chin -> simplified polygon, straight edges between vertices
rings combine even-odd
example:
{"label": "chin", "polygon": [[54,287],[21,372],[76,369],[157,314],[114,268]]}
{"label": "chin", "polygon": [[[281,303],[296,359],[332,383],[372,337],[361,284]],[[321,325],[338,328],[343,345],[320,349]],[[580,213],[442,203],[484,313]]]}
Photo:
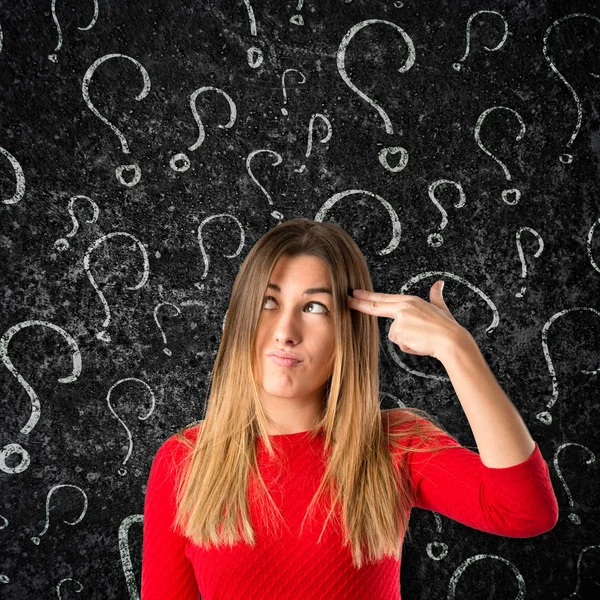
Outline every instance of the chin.
{"label": "chin", "polygon": [[294,398],[300,395],[301,391],[295,386],[279,385],[276,383],[269,383],[261,386],[264,391],[272,396],[283,398]]}

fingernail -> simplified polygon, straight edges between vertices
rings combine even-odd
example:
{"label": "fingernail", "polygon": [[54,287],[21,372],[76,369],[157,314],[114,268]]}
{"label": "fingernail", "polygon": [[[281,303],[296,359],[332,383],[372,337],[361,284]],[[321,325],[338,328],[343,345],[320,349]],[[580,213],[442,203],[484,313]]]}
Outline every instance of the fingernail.
{"label": "fingernail", "polygon": [[438,288],[439,286],[440,291],[442,291],[444,286],[444,282],[442,279],[442,281],[438,283]]}

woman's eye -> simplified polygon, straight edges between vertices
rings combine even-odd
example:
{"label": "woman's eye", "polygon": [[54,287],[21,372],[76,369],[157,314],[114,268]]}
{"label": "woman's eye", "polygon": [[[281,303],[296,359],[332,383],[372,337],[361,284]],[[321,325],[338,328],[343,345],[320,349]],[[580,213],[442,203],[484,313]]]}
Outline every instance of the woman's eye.
{"label": "woman's eye", "polygon": [[[318,306],[324,310],[320,313],[314,313],[317,314],[327,314],[329,311],[326,306],[321,303],[314,301],[307,303],[306,307],[307,306],[312,305]],[[267,296],[264,298],[264,302],[271,301],[275,302],[275,299],[271,296]]]}

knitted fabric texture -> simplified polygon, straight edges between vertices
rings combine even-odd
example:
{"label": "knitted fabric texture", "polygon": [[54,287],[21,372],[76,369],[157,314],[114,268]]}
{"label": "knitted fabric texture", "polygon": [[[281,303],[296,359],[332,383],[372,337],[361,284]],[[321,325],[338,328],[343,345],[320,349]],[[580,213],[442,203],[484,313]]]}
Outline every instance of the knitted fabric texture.
{"label": "knitted fabric texture", "polygon": [[[318,600],[354,600],[359,597],[374,600],[400,600],[400,561],[389,558],[355,569],[349,547],[343,547],[342,534],[329,523],[321,542],[316,544],[327,512],[321,507],[306,519],[303,535],[299,536],[300,524],[324,472],[322,434],[310,441],[309,432],[271,436],[271,440],[285,455],[285,468],[281,473],[264,449],[262,437],[258,441],[258,466],[267,486],[286,521],[280,532],[267,534],[253,499],[253,485],[249,486],[249,506],[257,543],[254,548],[244,543],[205,550],[172,530],[175,511],[175,483],[173,465],[181,461],[185,447],[172,436],[161,445],[153,460],[146,490],[143,531],[141,600],[295,600],[300,597]],[[490,468],[483,464],[478,453],[464,447],[454,438],[440,431],[435,441],[450,447],[439,452],[409,453],[407,463],[409,476],[417,492],[416,507],[431,510],[475,529],[501,536],[523,538],[537,536],[553,528],[558,518],[558,506],[547,465],[536,442],[534,451],[524,462],[505,468]],[[199,430],[199,425],[185,432],[192,441]],[[406,437],[400,441],[409,447],[415,439]]]}

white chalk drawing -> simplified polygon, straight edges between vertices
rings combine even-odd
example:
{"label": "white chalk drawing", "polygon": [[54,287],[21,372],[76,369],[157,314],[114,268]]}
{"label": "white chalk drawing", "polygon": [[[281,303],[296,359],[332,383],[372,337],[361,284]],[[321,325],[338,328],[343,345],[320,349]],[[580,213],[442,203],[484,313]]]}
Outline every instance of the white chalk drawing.
{"label": "white chalk drawing", "polygon": [[400,242],[401,236],[401,225],[397,214],[391,204],[382,197],[375,193],[365,190],[355,189],[351,189],[342,192],[336,193],[325,201],[313,219],[318,222],[323,222],[327,216],[327,212],[339,201],[349,196],[362,195],[366,195],[374,198],[380,202],[388,212],[392,227],[392,237],[388,245],[384,249],[376,251],[378,255],[383,256],[387,255],[394,251]]}
{"label": "white chalk drawing", "polygon": [[[56,593],[58,600],[62,600],[62,592],[61,587],[68,582],[72,582],[76,584],[75,593],[79,593],[85,588],[78,580],[71,578],[62,578],[56,586]],[[67,594],[67,598],[69,597]]]}
{"label": "white chalk drawing", "polygon": [[[485,153],[496,161],[502,168],[508,182],[512,180],[510,172],[503,162],[501,161],[486,148],[481,141],[480,131],[484,121],[489,114],[495,110],[504,110],[508,111],[516,116],[520,124],[520,129],[515,139],[520,142],[526,130],[525,124],[519,113],[510,108],[503,106],[494,106],[485,110],[478,118],[474,129],[474,133],[477,144]],[[519,202],[521,195],[521,191],[515,188],[502,190],[502,198],[505,203],[513,206]]]}
{"label": "white chalk drawing", "polygon": [[129,545],[129,530],[132,524],[137,523],[143,526],[143,514],[135,514],[125,517],[119,526],[118,535],[118,543],[120,556],[128,591],[129,600],[141,600],[136,586],[136,582]]}
{"label": "white chalk drawing", "polygon": [[[466,197],[461,184],[452,180],[440,179],[431,183],[428,188],[428,195],[433,204],[438,208],[442,215],[442,221],[439,227],[440,232],[447,226],[448,220],[446,211],[438,201],[435,195],[435,190],[441,185],[448,185],[453,186],[458,190],[459,196],[458,202],[454,204],[454,208],[461,208],[465,206],[466,202]],[[427,242],[430,247],[436,248],[442,245],[444,242],[443,236],[438,233],[433,233],[428,236]]]}
{"label": "white chalk drawing", "polygon": [[59,251],[64,251],[70,248],[69,242],[66,238],[72,237],[79,231],[79,224],[74,212],[74,204],[78,199],[85,200],[92,206],[93,214],[91,220],[83,221],[86,223],[91,224],[97,221],[99,214],[99,208],[93,200],[87,196],[83,195],[74,195],[69,199],[68,206],[68,212],[71,217],[73,225],[72,229],[67,233],[65,238],[60,238],[54,242],[54,247]]}
{"label": "white chalk drawing", "polygon": [[[51,0],[51,7],[52,17],[56,27],[58,39],[58,41],[53,53],[47,56],[49,60],[56,63],[58,59],[57,53],[62,46],[62,31],[56,13],[56,0]],[[99,10],[98,0],[93,0],[94,12],[92,19],[88,25],[84,27],[76,27],[81,31],[86,31],[92,28],[95,24],[98,18]]]}
{"label": "white chalk drawing", "polygon": [[[64,329],[52,323],[41,320],[27,320],[14,325],[7,330],[0,340],[0,355],[5,366],[25,390],[31,400],[31,414],[26,424],[21,428],[20,433],[28,436],[40,419],[41,413],[41,405],[37,395],[34,390],[14,366],[9,356],[8,347],[11,340],[16,333],[26,328],[36,326],[47,327],[59,333],[67,342],[72,358],[72,372],[68,375],[58,379],[58,383],[74,383],[81,374],[82,365],[79,347],[75,339]],[[10,474],[21,473],[27,469],[30,463],[29,453],[18,443],[11,443],[4,446],[0,452],[0,470]],[[20,462],[11,468],[7,464],[7,458],[20,455]]]}
{"label": "white chalk drawing", "polygon": [[[562,17],[553,22],[544,34],[543,43],[543,50],[544,56],[552,69],[569,90],[576,104],[577,112],[577,122],[570,138],[566,145],[570,149],[578,134],[582,123],[582,112],[581,103],[576,92],[557,68],[553,61],[548,54],[548,38],[553,29],[566,20],[578,17],[594,20],[600,24],[600,18],[590,14],[584,13],[573,13]],[[570,153],[563,153],[559,158],[560,161],[567,164],[572,162],[574,156]],[[588,74],[596,79],[600,79],[600,74],[589,72]]]}
{"label": "white chalk drawing", "polygon": [[508,28],[508,24],[502,14],[493,10],[479,10],[472,14],[467,21],[466,32],[466,47],[463,56],[456,62],[452,65],[455,70],[460,71],[462,67],[462,64],[469,54],[470,50],[470,46],[471,24],[474,18],[482,14],[490,14],[498,16],[502,21],[504,28],[504,33],[502,38],[496,47],[489,47],[484,44],[484,49],[491,52],[499,50],[503,46],[507,39],[509,29]]}
{"label": "white chalk drawing", "polygon": [[[321,119],[324,123],[326,127],[326,136],[319,141],[324,144],[330,140],[332,136],[332,128],[331,123],[327,116],[321,113],[316,113],[312,115],[309,123],[307,148],[305,154],[306,159],[310,156],[312,149],[312,141],[314,129],[314,123],[317,118]],[[299,173],[304,172],[306,168],[306,164],[302,164],[302,166],[294,171]]]}
{"label": "white chalk drawing", "polygon": [[[239,255],[245,244],[245,232],[243,227],[239,220],[233,215],[225,213],[221,213],[219,214],[211,215],[203,220],[198,227],[197,232],[197,236],[204,263],[204,270],[201,279],[205,280],[207,276],[210,262],[210,259],[204,248],[204,242],[202,233],[206,224],[215,219],[232,219],[237,225],[240,232],[240,241],[238,247],[232,255],[223,255],[227,258],[234,258]],[[195,287],[201,291],[204,290],[204,283],[195,283]]]}
{"label": "white chalk drawing", "polygon": [[456,599],[456,589],[458,581],[467,568],[479,561],[484,560],[497,560],[507,565],[514,574],[518,587],[518,593],[513,600],[524,600],[526,592],[525,582],[520,572],[511,562],[500,556],[489,554],[479,554],[468,558],[455,570],[449,582],[448,588],[447,599],[452,600]]}
{"label": "white chalk drawing", "polygon": [[297,13],[291,16],[289,20],[289,22],[298,26],[303,26],[304,22],[303,15],[299,14],[303,7],[303,4],[304,0],[298,0],[298,2],[296,8]]}
{"label": "white chalk drawing", "polygon": [[[440,561],[447,557],[448,553],[448,545],[443,542],[434,541],[427,544],[426,549],[427,556],[434,561]],[[440,515],[436,512],[432,511],[435,518],[436,528],[436,533],[441,534],[442,532],[442,520]]]}
{"label": "white chalk drawing", "polygon": [[[136,101],[140,101],[148,95],[151,87],[149,74],[142,64],[130,56],[118,53],[113,53],[101,57],[92,63],[85,74],[82,83],[82,93],[84,101],[91,111],[115,133],[119,139],[123,153],[129,155],[130,152],[128,144],[124,136],[119,129],[103,116],[99,112],[90,100],[89,91],[89,85],[92,77],[99,66],[106,61],[115,58],[122,58],[130,61],[141,71],[143,82],[143,89],[135,98]],[[123,185],[127,187],[133,187],[141,180],[141,169],[137,163],[127,165],[120,165],[115,171],[117,180]],[[124,175],[125,172],[133,174],[131,180],[125,182]]]}
{"label": "white chalk drawing", "polygon": [[[272,164],[272,166],[280,165],[283,159],[280,154],[274,151],[267,149],[261,149],[250,152],[246,159],[246,169],[249,175],[256,185],[261,189],[270,205],[274,205],[270,195],[265,188],[261,185],[252,172],[251,165],[254,158],[256,156],[263,153],[267,153],[273,155],[276,160]],[[281,221],[284,219],[284,215],[280,212],[274,209],[270,214],[275,220]]]}
{"label": "white chalk drawing", "polygon": [[394,395],[390,393],[382,391],[380,393],[380,400],[382,397],[386,397],[392,400],[398,407],[403,408],[407,408],[407,405],[399,399]]}
{"label": "white chalk drawing", "polygon": [[84,258],[84,268],[89,279],[92,285],[99,297],[105,311],[106,317],[102,325],[105,329],[97,333],[96,337],[101,340],[107,342],[111,342],[111,335],[106,331],[111,319],[111,313],[107,302],[102,292],[99,288],[90,270],[90,259],[92,252],[98,248],[111,238],[121,236],[132,239],[141,252],[143,257],[143,272],[142,277],[138,283],[132,287],[126,286],[127,290],[138,290],[146,284],[149,274],[149,264],[148,255],[145,246],[134,236],[126,232],[112,232],[102,236],[92,243],[86,251]]}
{"label": "white chalk drawing", "polygon": [[[516,231],[516,243],[520,261],[522,266],[521,271],[521,278],[525,279],[527,276],[527,267],[521,243],[521,235],[526,231],[532,234],[538,242],[538,247],[533,257],[538,258],[544,250],[544,243],[542,238],[537,231],[530,227],[522,226]],[[516,297],[523,298],[526,291],[526,286],[523,285],[520,289],[520,291],[515,294]]]}
{"label": "white chalk drawing", "polygon": [[15,204],[21,201],[25,192],[25,178],[23,170],[20,164],[14,156],[4,148],[0,146],[0,153],[8,159],[15,173],[16,187],[14,195],[7,199],[1,200],[5,204]]}
{"label": "white chalk drawing", "polygon": [[[250,67],[255,69],[261,66],[264,59],[262,50],[255,46],[251,46],[247,51],[247,60]],[[251,36],[256,37],[257,35],[256,21],[255,19],[254,12],[249,0],[243,0],[245,7],[246,7],[250,24]]]}
{"label": "white chalk drawing", "polygon": [[83,508],[79,516],[73,521],[63,520],[64,523],[72,526],[78,524],[83,519],[86,514],[88,505],[88,499],[84,490],[77,486],[72,484],[57,484],[50,489],[47,495],[45,506],[45,524],[43,530],[37,535],[30,538],[34,544],[39,545],[41,540],[40,539],[48,530],[50,522],[49,517],[49,505],[53,493],[59,489],[64,488],[73,488],[82,494],[84,503]]}
{"label": "white chalk drawing", "polygon": [[[594,464],[596,458],[594,453],[587,447],[581,444],[572,442],[560,444],[554,455],[553,460],[554,467],[563,487],[567,494],[569,502],[569,506],[572,511],[573,507],[573,500],[572,495],[568,486],[566,483],[561,471],[559,464],[559,455],[566,447],[576,446],[585,450],[589,457],[585,462],[586,465]],[[569,512],[568,518],[574,525],[581,525],[581,519],[575,512]]]}
{"label": "white chalk drawing", "polygon": [[577,563],[577,578],[575,590],[567,597],[564,599],[566,600],[569,598],[574,598],[581,599],[582,597],[579,592],[581,581],[581,562],[584,555],[591,550],[600,548],[600,545],[589,545],[582,549],[578,556]]}
{"label": "white chalk drawing", "polygon": [[[287,74],[294,72],[299,74],[302,79],[298,82],[301,84],[306,84],[306,77],[302,72],[297,69],[291,68],[287,68],[283,73],[281,77],[281,83],[283,98],[283,105],[287,104],[287,91],[285,82]],[[287,116],[288,112],[287,108],[284,106],[280,108],[282,115]]]}
{"label": "white chalk drawing", "polygon": [[[600,316],[600,311],[590,307],[573,307],[561,311],[551,316],[542,328],[542,347],[547,366],[552,378],[552,399],[545,405],[548,409],[552,408],[558,399],[558,381],[550,355],[547,341],[549,329],[554,322],[568,313],[585,310],[590,311],[599,316]],[[535,416],[542,423],[549,426],[553,421],[550,411],[542,411]],[[592,371],[588,370],[581,370],[581,374],[594,375],[600,373],[600,368]]]}
{"label": "white chalk drawing", "polygon": [[[484,300],[490,309],[492,314],[492,321],[486,329],[486,333],[492,333],[499,324],[499,312],[495,304],[487,294],[477,287],[462,277],[446,271],[426,271],[410,278],[401,288],[397,293],[400,294],[409,294],[411,287],[420,281],[431,278],[443,278],[446,282],[451,279],[463,284]],[[397,352],[398,347],[386,336],[386,341],[387,348],[392,359],[404,370],[413,375],[424,378],[450,382],[450,378],[446,376],[440,375],[429,374],[410,368],[399,356]],[[387,326],[386,332],[387,334],[392,323],[391,319]]]}
{"label": "white chalk drawing", "polygon": [[160,331],[163,338],[163,342],[165,346],[162,351],[168,356],[172,356],[172,351],[166,346],[167,342],[165,333],[158,318],[158,314],[160,310],[163,306],[170,306],[174,308],[177,315],[181,315],[181,311],[178,306],[170,302],[162,302],[157,304],[153,312],[154,319]]}
{"label": "white chalk drawing", "polygon": [[600,218],[593,223],[588,233],[587,240],[586,249],[586,253],[593,268],[600,274],[600,268],[594,259],[592,253],[592,243],[594,236],[595,231],[597,226],[600,225]]}
{"label": "white chalk drawing", "polygon": [[[196,107],[196,102],[199,95],[210,91],[221,95],[227,100],[229,107],[229,119],[227,123],[223,124],[218,123],[216,127],[229,129],[233,126],[237,117],[237,110],[236,105],[231,96],[221,89],[211,86],[204,86],[195,90],[190,96],[190,108],[195,121],[199,129],[198,140],[187,149],[194,152],[204,141],[206,137],[205,129]],[[188,170],[190,166],[190,160],[185,153],[179,153],[170,158],[170,167],[175,171],[180,172],[184,172]],[[177,166],[178,160],[183,162],[183,166]]]}
{"label": "white chalk drawing", "polygon": [[[407,47],[407,57],[405,63],[397,71],[404,74],[413,66],[416,57],[414,45],[409,35],[399,26],[389,21],[377,19],[369,19],[352,26],[342,39],[337,52],[337,65],[338,71],[343,80],[350,88],[354,92],[376,110],[383,119],[386,133],[393,134],[392,123],[384,109],[375,101],[359,90],[351,81],[346,71],[345,64],[346,49],[356,33],[365,27],[375,24],[384,24],[392,27],[400,33]],[[402,171],[408,163],[408,151],[400,146],[384,147],[379,153],[379,163],[387,170],[393,172]],[[388,161],[388,155],[394,155],[400,152],[400,158],[397,166],[391,167]]]}
{"label": "white chalk drawing", "polygon": [[[151,406],[148,412],[145,416],[138,416],[138,419],[143,421],[149,418],[154,413],[156,402],[154,392],[146,382],[140,379],[132,377],[128,377],[118,381],[109,388],[107,395],[107,404],[110,411],[117,420],[121,423],[127,434],[129,445],[127,453],[122,463],[124,465],[130,458],[133,448],[133,439],[130,430],[122,419],[118,415],[113,408],[111,401],[111,394],[120,384],[131,381],[139,383],[146,387],[151,397]],[[127,474],[127,469],[123,467],[118,470],[119,475],[124,476]]]}

